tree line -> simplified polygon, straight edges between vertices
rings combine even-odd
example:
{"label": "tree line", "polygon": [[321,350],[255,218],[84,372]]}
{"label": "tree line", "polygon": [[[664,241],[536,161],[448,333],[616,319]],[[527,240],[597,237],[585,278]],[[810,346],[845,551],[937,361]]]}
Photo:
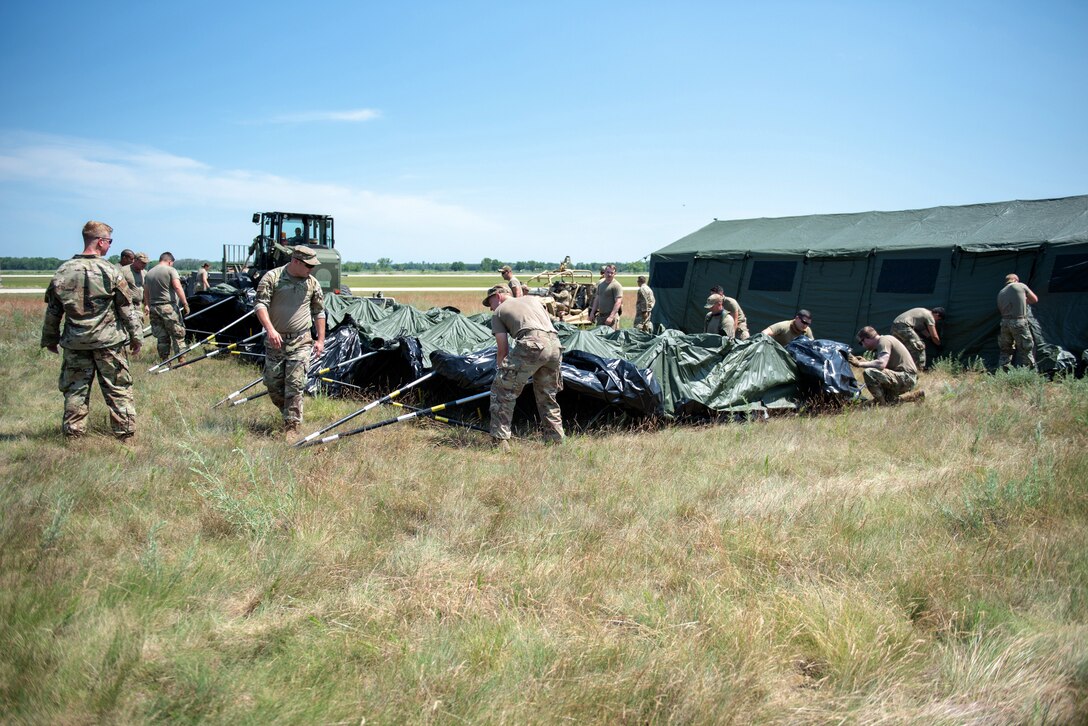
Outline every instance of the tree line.
{"label": "tree line", "polygon": [[[393,262],[392,259],[383,257],[374,262],[357,262],[351,261],[342,263],[342,271],[347,272],[492,272],[507,264],[516,271],[539,271],[557,269],[561,263],[557,261],[513,260],[485,257],[478,263],[469,263],[460,261],[448,262]],[[573,268],[597,271],[603,264],[615,264],[619,273],[644,273],[649,269],[646,259],[632,262],[591,262],[579,261],[571,263]]]}
{"label": "tree line", "polygon": [[[383,257],[374,262],[347,261],[342,263],[342,272],[493,272],[505,265],[509,265],[516,271],[538,271],[556,269],[561,263],[557,261],[511,260],[485,257],[479,263],[453,262],[394,262],[389,258]],[[27,270],[42,271],[55,270],[64,260],[53,257],[0,257],[0,271]],[[649,266],[644,259],[632,262],[573,262],[573,268],[597,271],[603,264],[615,264],[619,273],[645,273]],[[191,258],[179,258],[174,262],[177,270],[195,270],[208,261],[214,269],[220,266],[222,261]],[[119,264],[119,255],[108,256],[109,261]],[[157,257],[150,260],[152,267],[157,261]]]}

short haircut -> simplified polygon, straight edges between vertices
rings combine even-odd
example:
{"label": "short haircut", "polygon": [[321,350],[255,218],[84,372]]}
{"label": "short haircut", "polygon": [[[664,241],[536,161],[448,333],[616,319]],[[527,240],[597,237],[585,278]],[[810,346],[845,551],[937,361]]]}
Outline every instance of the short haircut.
{"label": "short haircut", "polygon": [[82,234],[85,244],[88,244],[96,238],[109,237],[113,231],[112,227],[102,222],[93,221],[87,221],[82,230]]}
{"label": "short haircut", "polygon": [[120,252],[120,257],[123,258],[127,256],[130,258],[135,258],[135,254],[133,250],[126,248]]}
{"label": "short haircut", "polygon": [[160,262],[164,261],[168,261],[172,262],[175,261],[175,257],[168,251],[161,253],[159,259]]}
{"label": "short haircut", "polygon": [[806,309],[799,309],[796,314],[796,316],[801,317],[807,318],[811,320],[813,316],[812,316],[811,312]]}
{"label": "short haircut", "polygon": [[648,279],[644,276],[638,276],[637,280],[637,284],[641,285],[646,283]]}
{"label": "short haircut", "polygon": [[1020,281],[1018,275],[1014,273],[1009,273],[1011,274],[1006,275],[1005,280],[1006,284]]}
{"label": "short haircut", "polygon": [[202,264],[203,269],[204,268],[210,268],[210,263],[206,262]]}
{"label": "short haircut", "polygon": [[935,316],[940,316],[943,320],[946,316],[946,312],[945,308],[941,307],[936,307],[931,310],[931,313]]}
{"label": "short haircut", "polygon": [[715,285],[710,288],[710,292],[713,294],[717,294],[724,295],[724,288],[720,285]]}
{"label": "short haircut", "polygon": [[877,331],[871,326],[865,326],[858,331],[857,336],[859,342],[863,339],[869,339],[877,337],[878,335]]}

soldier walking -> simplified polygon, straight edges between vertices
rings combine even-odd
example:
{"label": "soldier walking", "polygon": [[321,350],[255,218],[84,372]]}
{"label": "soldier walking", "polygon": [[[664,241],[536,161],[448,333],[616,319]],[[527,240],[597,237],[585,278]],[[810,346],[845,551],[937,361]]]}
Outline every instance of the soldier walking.
{"label": "soldier walking", "polygon": [[[144,303],[148,307],[152,332],[157,342],[157,351],[160,361],[164,361],[180,353],[184,344],[186,331],[178,306],[180,305],[185,315],[189,315],[189,306],[178,274],[173,265],[176,258],[167,250],[160,255],[158,264],[144,274]],[[178,363],[184,362],[184,358],[177,358]]]}
{"label": "soldier walking", "polygon": [[[541,302],[535,297],[512,298],[504,284],[489,289],[482,303],[493,311],[492,326],[497,348],[496,372],[491,391],[490,406],[491,434],[497,446],[504,449],[509,447],[512,419],[516,400],[531,377],[538,413],[548,441],[561,442],[564,437],[560,408],[555,397],[562,387],[561,370],[561,348],[557,333]],[[514,340],[512,351],[510,343],[511,336]]]}
{"label": "soldier walking", "polygon": [[654,294],[652,290],[648,285],[648,278],[640,275],[637,279],[638,289],[636,295],[636,312],[633,327],[644,332],[648,333],[652,332],[651,314],[656,302]]}
{"label": "soldier walking", "polygon": [[[310,247],[298,246],[293,250],[289,264],[266,272],[257,287],[255,312],[266,333],[266,355],[263,374],[265,385],[273,402],[282,413],[285,434],[289,436],[297,432],[303,418],[303,396],[311,357],[320,357],[324,346],[326,318],[323,295],[319,282],[310,273],[320,263],[315,252]],[[317,339],[311,338],[311,328],[316,328]]]}
{"label": "soldier walking", "polygon": [[497,270],[506,282],[513,297],[520,297],[523,295],[522,284],[514,275],[511,266],[504,265]]}
{"label": "soldier walking", "polygon": [[[127,344],[136,355],[142,344],[141,330],[130,313],[131,300],[128,286],[117,267],[104,259],[112,242],[112,227],[101,222],[89,221],[83,228],[84,251],[61,265],[52,278],[45,295],[46,309],[40,346],[58,354],[58,346],[65,349],[58,388],[64,395],[62,430],[67,440],[77,439],[86,433],[91,388],[96,375],[110,415],[112,434],[125,443],[135,434],[136,414],[131,388],[132,382],[126,350]],[[64,318],[63,334],[59,326]]]}
{"label": "soldier walking", "polygon": [[142,252],[133,253],[131,262],[121,266],[121,272],[129,288],[131,304],[131,313],[135,319],[137,326],[142,329],[144,309],[144,272],[149,259],[147,254]]}

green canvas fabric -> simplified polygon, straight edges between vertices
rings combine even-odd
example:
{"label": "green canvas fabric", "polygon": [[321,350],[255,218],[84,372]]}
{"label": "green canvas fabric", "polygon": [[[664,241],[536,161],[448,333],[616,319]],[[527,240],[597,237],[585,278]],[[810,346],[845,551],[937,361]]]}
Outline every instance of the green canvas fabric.
{"label": "green canvas fabric", "polygon": [[[729,341],[713,335],[687,335],[672,329],[659,336],[630,329],[617,331],[604,327],[584,329],[557,322],[563,352],[582,351],[607,359],[623,359],[651,372],[661,384],[665,416],[702,415],[708,411],[741,413],[794,405],[796,393],[796,367],[788,352],[763,335],[747,341]],[[329,296],[327,308],[331,329],[351,316],[368,347],[385,347],[402,334],[419,339],[426,362],[435,349],[461,355],[495,346],[487,314],[467,316],[440,309],[421,311],[401,304],[386,309],[361,299]]]}
{"label": "green canvas fabric", "polygon": [[[652,322],[685,331],[700,330],[709,287],[718,283],[744,306],[753,335],[772,323],[791,318],[799,307],[813,312],[816,337],[851,343],[857,329],[867,324],[887,333],[895,316],[912,307],[946,307],[950,316],[942,325],[943,352],[996,362],[998,322],[994,300],[1006,274],[1016,272],[1041,298],[1034,311],[1048,341],[1078,354],[1088,347],[1088,195],[1057,199],[939,207],[915,210],[723,221],[716,221],[651,254],[650,283],[658,299]],[[793,268],[792,278],[784,273],[770,284],[759,275],[769,269],[788,270]]]}

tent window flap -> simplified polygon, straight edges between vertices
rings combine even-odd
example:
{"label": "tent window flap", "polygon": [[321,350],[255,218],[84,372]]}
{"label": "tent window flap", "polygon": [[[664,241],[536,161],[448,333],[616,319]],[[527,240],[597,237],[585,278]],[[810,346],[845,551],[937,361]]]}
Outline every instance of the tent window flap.
{"label": "tent window flap", "polygon": [[753,262],[748,286],[749,290],[776,292],[787,292],[793,290],[797,266],[797,261],[767,260],[758,260]]}
{"label": "tent window flap", "polygon": [[1052,293],[1071,292],[1088,292],[1088,254],[1065,254],[1056,256],[1048,287],[1048,291]]}
{"label": "tent window flap", "polygon": [[651,286],[656,289],[665,289],[669,288],[674,289],[683,288],[687,272],[688,263],[683,261],[675,262],[658,262],[653,265]]}
{"label": "tent window flap", "polygon": [[940,259],[885,259],[882,263],[877,283],[876,293],[923,294],[932,294],[935,288],[940,266]]}

